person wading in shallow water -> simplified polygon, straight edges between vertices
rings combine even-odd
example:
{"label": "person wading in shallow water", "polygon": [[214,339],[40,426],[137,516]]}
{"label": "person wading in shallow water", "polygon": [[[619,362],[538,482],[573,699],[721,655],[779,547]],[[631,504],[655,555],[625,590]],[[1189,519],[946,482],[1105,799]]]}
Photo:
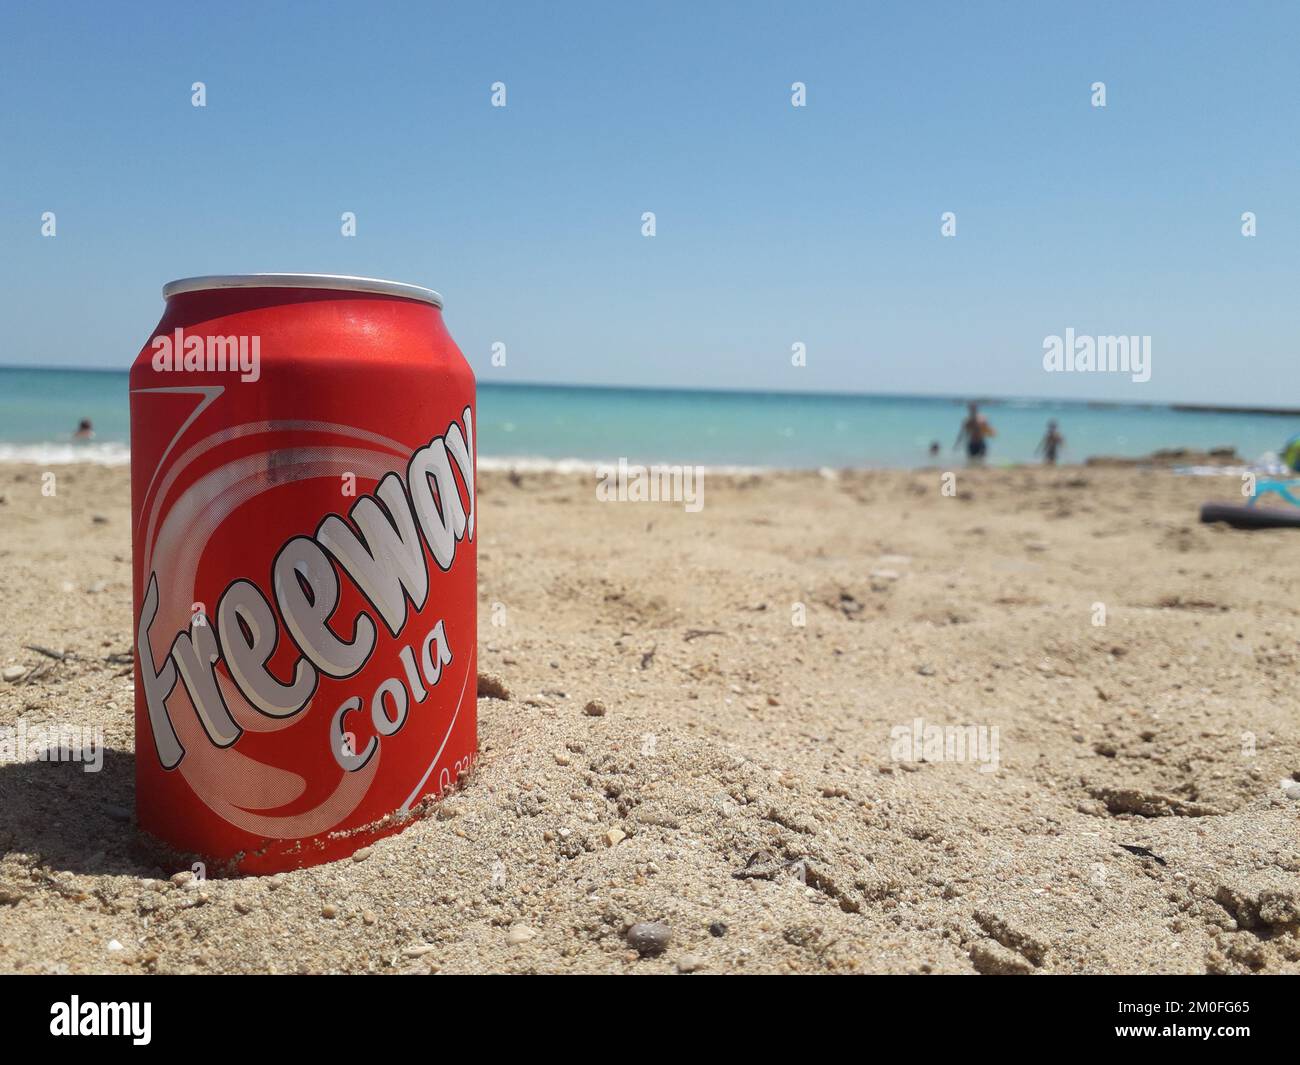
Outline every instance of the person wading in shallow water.
{"label": "person wading in shallow water", "polygon": [[995,435],[995,430],[980,414],[976,403],[972,402],[968,404],[968,413],[960,428],[958,436],[953,446],[955,450],[965,438],[968,462],[973,465],[982,463],[987,452],[987,440]]}
{"label": "person wading in shallow water", "polygon": [[1036,449],[1036,453],[1042,453],[1045,465],[1056,465],[1059,451],[1065,445],[1065,438],[1060,434],[1055,419],[1048,422],[1046,433]]}

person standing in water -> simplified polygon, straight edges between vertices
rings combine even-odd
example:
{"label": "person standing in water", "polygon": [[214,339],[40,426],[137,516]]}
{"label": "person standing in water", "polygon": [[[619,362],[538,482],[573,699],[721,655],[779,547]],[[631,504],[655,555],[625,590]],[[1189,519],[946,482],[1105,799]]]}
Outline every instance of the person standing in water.
{"label": "person standing in water", "polygon": [[1042,453],[1045,465],[1055,465],[1059,450],[1064,447],[1065,438],[1059,433],[1056,420],[1049,420],[1046,432],[1036,449],[1036,453]]}
{"label": "person standing in water", "polygon": [[968,406],[968,413],[960,428],[958,436],[953,446],[955,450],[965,438],[968,461],[972,465],[981,464],[987,452],[987,440],[995,435],[994,428],[979,414],[977,403],[971,402]]}
{"label": "person standing in water", "polygon": [[92,422],[88,419],[82,419],[73,435],[73,439],[77,441],[90,440],[94,438],[94,432]]}

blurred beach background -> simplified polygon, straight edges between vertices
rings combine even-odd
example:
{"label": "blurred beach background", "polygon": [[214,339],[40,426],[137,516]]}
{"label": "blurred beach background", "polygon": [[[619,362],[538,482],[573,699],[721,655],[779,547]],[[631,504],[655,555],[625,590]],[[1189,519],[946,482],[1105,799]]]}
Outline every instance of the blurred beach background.
{"label": "blurred beach background", "polygon": [[[487,466],[562,469],[625,458],[633,462],[669,462],[728,468],[796,469],[833,468],[905,468],[965,461],[951,450],[966,400],[953,397],[725,391],[479,383],[480,461]],[[1196,454],[1230,447],[1244,463],[1269,466],[1300,423],[1300,418],[1265,413],[1191,409],[1159,404],[1142,405],[1057,400],[979,399],[995,431],[989,465],[1033,462],[1048,419],[1056,419],[1068,443],[1061,462],[1073,465],[1098,456],[1139,459],[1168,448],[1189,450],[1188,471],[1206,470],[1195,462]],[[130,461],[127,372],[0,367],[0,461],[41,463],[90,462],[121,464]],[[84,417],[96,427],[94,441],[72,443],[71,434]],[[939,442],[939,456],[929,456],[930,443]]]}
{"label": "blurred beach background", "polygon": [[[1261,0],[1224,4],[853,3],[381,4],[90,5],[8,5],[0,49],[0,321],[0,452],[0,726],[100,730],[103,772],[60,762],[0,763],[0,972],[481,972],[1300,973],[1300,584],[1294,528],[1240,530],[1197,520],[1206,501],[1244,499],[1235,471],[1268,466],[1300,426],[1296,388],[1300,7]],[[465,788],[367,856],[276,876],[201,880],[139,833],[133,815],[136,745],[127,365],[148,338],[170,277],[300,270],[431,284],[446,296],[446,325],[477,375],[479,760]],[[601,499],[590,466],[622,459],[709,467],[704,505]],[[1044,346],[1062,335],[1142,337],[1152,374],[1048,371]],[[998,761],[894,747],[922,725],[998,735]],[[953,440],[972,399],[995,429],[985,469],[968,469]],[[1060,469],[1041,468],[1034,452],[1050,419],[1066,438]],[[653,921],[671,933],[661,954],[632,950],[631,928]]]}

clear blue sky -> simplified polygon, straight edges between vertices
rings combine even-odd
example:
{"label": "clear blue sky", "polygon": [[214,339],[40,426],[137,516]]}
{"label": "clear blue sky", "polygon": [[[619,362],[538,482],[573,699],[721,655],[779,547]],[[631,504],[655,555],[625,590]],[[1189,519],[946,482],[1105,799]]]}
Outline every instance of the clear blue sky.
{"label": "clear blue sky", "polygon": [[[1300,315],[1300,6],[1293,3],[900,3],[723,4],[507,3],[483,4],[6,4],[0,36],[0,363],[125,367],[158,317],[164,280],[203,273],[287,270],[368,274],[427,284],[445,293],[448,325],[484,380],[1294,404]],[[1152,335],[1153,380],[1043,373],[1042,338],[1065,331]],[[807,83],[808,107],[790,107],[791,82]],[[58,236],[40,237],[41,212],[57,212]],[[340,236],[341,212],[357,212],[358,237]],[[940,237],[941,212],[957,212],[957,237]],[[1257,213],[1259,236],[1240,236],[1241,212]],[[492,82],[507,83],[508,107],[490,107]],[[507,343],[507,368],[489,366],[493,341]],[[1092,82],[1106,82],[1107,108],[1089,106]],[[207,108],[191,107],[192,82],[207,83]],[[641,236],[641,212],[657,213],[658,236]],[[790,345],[807,344],[808,366],[790,367]]]}

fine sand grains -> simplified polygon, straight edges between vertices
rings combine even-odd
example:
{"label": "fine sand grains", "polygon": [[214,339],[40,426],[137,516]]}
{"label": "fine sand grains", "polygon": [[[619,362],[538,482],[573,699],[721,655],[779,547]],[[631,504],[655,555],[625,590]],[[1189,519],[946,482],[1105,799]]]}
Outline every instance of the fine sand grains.
{"label": "fine sand grains", "polygon": [[1295,531],[1238,532],[1196,523],[1199,502],[1236,493],[1238,482],[1128,469],[957,470],[956,495],[943,495],[940,471],[710,477],[705,505],[597,502],[593,476],[483,473],[479,533],[481,758],[468,785],[410,828],[350,860],[268,878],[197,881],[187,870],[163,867],[134,830],[128,477],[124,469],[56,467],[57,495],[42,495],[42,469],[0,468],[0,725],[101,727],[107,748],[99,774],[72,764],[0,764],[0,970],[24,972],[1188,972],[1300,972],[1300,572]]}

